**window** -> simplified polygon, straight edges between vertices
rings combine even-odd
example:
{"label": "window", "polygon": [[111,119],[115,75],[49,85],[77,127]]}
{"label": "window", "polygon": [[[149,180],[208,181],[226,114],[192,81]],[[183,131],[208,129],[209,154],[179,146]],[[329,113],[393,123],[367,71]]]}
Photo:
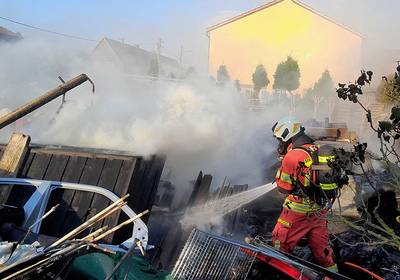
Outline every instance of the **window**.
{"label": "window", "polygon": [[[55,212],[43,220],[39,234],[43,234],[60,238],[86,221],[111,204],[111,200],[108,198],[100,194],[87,191],[78,191],[62,188],[57,188],[52,191],[46,208],[46,212],[58,203],[59,205]],[[90,229],[81,233],[78,237],[84,237],[90,232],[103,226],[108,225],[108,229],[112,228],[120,222],[128,219],[129,218],[126,213],[118,211],[102,221],[96,224]],[[127,240],[132,234],[132,226],[129,226],[122,228],[120,233],[106,237],[103,242],[117,244],[120,242],[115,242],[116,238],[120,241],[119,237],[128,235]]]}
{"label": "window", "polygon": [[36,187],[32,185],[4,185],[0,184],[0,204],[5,204],[18,207],[23,207],[36,190]]}

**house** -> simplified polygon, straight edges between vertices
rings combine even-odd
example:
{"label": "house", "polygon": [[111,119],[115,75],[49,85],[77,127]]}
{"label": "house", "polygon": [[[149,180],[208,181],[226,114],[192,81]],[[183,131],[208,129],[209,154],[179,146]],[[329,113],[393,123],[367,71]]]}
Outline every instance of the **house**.
{"label": "house", "polygon": [[17,32],[18,33],[15,33],[5,28],[0,26],[0,43],[5,42],[12,42],[17,41],[23,38],[21,34]]}
{"label": "house", "polygon": [[93,51],[92,55],[94,59],[115,67],[126,74],[144,76],[161,76],[169,78],[175,78],[179,76],[181,72],[180,65],[176,59],[161,55],[158,57],[156,53],[145,50],[137,46],[131,45],[118,41],[107,38],[103,38],[97,45]]}
{"label": "house", "polygon": [[218,68],[221,64],[225,64],[232,79],[237,80],[244,86],[252,84],[252,76],[257,65],[261,63],[265,66],[271,83],[269,87],[272,87],[273,75],[278,64],[285,60],[289,55],[298,61],[301,73],[299,90],[301,91],[312,86],[326,69],[330,71],[334,81],[346,81],[351,77],[355,77],[359,72],[361,65],[363,36],[321,14],[297,0],[276,0],[269,3],[214,25],[207,29],[209,40],[209,74],[215,76]]}

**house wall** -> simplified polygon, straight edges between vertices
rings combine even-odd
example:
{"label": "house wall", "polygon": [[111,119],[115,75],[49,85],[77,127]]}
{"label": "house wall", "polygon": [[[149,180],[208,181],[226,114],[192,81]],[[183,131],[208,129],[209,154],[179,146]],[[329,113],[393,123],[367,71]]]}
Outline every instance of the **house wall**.
{"label": "house wall", "polygon": [[251,77],[258,63],[262,63],[266,67],[271,84],[268,88],[272,88],[273,76],[277,65],[286,59],[289,55],[298,61],[301,73],[300,91],[312,86],[318,79],[324,70],[328,69],[335,81],[347,81],[351,78],[356,76],[361,66],[361,56],[362,38],[348,30],[336,24],[289,0],[286,0],[209,31],[209,70],[211,75],[216,76],[216,71],[221,64],[225,64],[233,80],[238,79],[243,84],[252,84]]}

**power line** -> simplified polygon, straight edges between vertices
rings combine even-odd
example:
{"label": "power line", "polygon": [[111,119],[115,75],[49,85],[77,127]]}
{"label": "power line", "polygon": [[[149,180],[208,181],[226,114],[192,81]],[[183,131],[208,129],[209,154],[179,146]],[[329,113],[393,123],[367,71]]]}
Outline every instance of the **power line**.
{"label": "power line", "polygon": [[50,30],[45,29],[31,25],[27,24],[7,18],[0,16],[0,20],[1,19],[11,22],[15,24],[22,25],[22,26],[37,30],[39,31],[48,33],[65,37],[75,39],[93,42],[98,42],[98,40],[90,39],[78,36],[62,33]]}

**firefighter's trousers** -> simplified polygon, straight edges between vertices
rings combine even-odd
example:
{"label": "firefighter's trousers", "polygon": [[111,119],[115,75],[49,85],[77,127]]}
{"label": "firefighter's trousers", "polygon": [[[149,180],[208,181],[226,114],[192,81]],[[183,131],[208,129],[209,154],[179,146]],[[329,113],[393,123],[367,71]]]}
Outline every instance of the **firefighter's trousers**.
{"label": "firefighter's trousers", "polygon": [[284,252],[291,253],[302,238],[306,237],[316,263],[330,270],[334,271],[338,270],[333,259],[333,251],[329,244],[329,237],[326,216],[326,212],[321,212],[305,214],[295,212],[284,207],[272,234],[273,246],[278,249]]}

